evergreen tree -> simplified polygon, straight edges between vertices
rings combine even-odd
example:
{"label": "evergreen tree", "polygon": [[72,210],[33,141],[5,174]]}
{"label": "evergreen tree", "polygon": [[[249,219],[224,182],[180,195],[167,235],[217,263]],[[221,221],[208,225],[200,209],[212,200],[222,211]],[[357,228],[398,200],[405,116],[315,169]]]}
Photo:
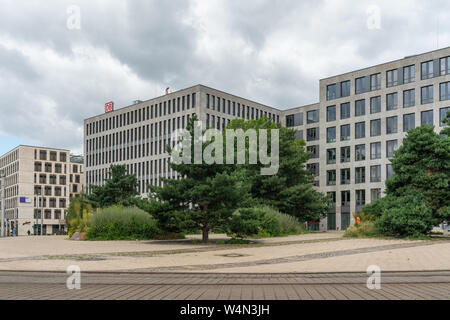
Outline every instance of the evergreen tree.
{"label": "evergreen tree", "polygon": [[115,205],[129,205],[138,194],[137,187],[138,185],[136,176],[127,174],[126,165],[111,165],[110,169],[111,177],[105,181],[103,186],[91,185],[91,192],[88,196],[88,200],[97,208],[103,208]]}

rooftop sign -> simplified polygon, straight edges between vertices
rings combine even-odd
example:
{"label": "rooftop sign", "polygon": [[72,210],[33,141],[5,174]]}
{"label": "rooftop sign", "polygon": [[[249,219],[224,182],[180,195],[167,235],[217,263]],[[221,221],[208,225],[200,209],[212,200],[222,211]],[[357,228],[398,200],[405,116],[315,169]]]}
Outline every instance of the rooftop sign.
{"label": "rooftop sign", "polygon": [[105,113],[108,113],[114,111],[114,102],[107,102],[109,103],[105,103]]}

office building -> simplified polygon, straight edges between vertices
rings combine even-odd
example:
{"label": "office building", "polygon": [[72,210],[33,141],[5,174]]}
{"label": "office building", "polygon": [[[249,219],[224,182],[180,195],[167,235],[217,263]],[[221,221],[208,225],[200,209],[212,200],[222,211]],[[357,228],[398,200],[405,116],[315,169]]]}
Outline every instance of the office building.
{"label": "office building", "polygon": [[232,118],[255,119],[267,114],[273,120],[296,130],[297,138],[306,140],[307,148],[313,155],[306,165],[315,177],[315,187],[333,198],[333,208],[324,219],[313,225],[322,230],[344,230],[354,222],[353,213],[361,211],[362,206],[383,196],[385,181],[394,173],[389,160],[402,143],[407,131],[421,125],[434,125],[437,132],[441,130],[446,112],[450,110],[450,47],[350,72],[320,80],[319,103],[286,110],[281,110],[200,85],[185,89],[143,102],[137,100],[133,105],[113,111],[110,104],[106,113],[84,120],[85,134],[84,138],[86,174],[85,185],[101,185],[107,176],[110,164],[125,164],[129,172],[137,175],[141,195],[145,197],[148,191],[147,184],[161,185],[160,177],[177,177],[168,166],[168,155],[165,148],[174,129],[184,128],[189,118],[195,114],[208,126],[223,129]]}

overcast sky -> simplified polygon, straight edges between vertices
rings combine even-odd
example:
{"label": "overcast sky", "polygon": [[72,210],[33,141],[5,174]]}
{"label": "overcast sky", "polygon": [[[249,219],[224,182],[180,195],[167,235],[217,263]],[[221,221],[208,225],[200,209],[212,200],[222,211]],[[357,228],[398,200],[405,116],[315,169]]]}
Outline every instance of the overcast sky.
{"label": "overcast sky", "polygon": [[415,54],[450,46],[450,4],[449,0],[435,1],[387,1],[253,0],[157,0],[134,1],[91,0],[85,1],[43,0],[0,0],[0,155],[19,144],[38,145],[71,149],[76,153],[82,152],[83,119],[102,113],[105,102],[113,100],[118,108],[129,105],[135,99],[146,100],[162,94],[168,85],[173,92],[199,83],[279,108],[284,109],[317,102],[319,79]]}

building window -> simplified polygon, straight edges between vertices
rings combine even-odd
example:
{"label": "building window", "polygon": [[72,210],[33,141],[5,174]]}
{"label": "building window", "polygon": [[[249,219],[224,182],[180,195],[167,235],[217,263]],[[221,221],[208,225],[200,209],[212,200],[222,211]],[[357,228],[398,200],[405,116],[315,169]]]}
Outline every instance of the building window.
{"label": "building window", "polygon": [[365,92],[365,88],[366,86],[365,81],[365,77],[360,77],[355,80],[355,94],[359,94]]}
{"label": "building window", "polygon": [[371,150],[371,160],[380,159],[381,159],[381,142],[375,142],[377,143],[372,143],[370,144]]}
{"label": "building window", "polygon": [[413,113],[409,114],[407,114],[403,115],[403,131],[406,132],[410,130],[415,128],[415,114]]}
{"label": "building window", "polygon": [[334,121],[336,120],[336,106],[331,106],[327,107],[327,122]]}
{"label": "building window", "polygon": [[355,148],[355,161],[364,161],[366,159],[365,148],[365,144],[361,144],[363,145],[356,145]]}
{"label": "building window", "polygon": [[327,184],[328,186],[332,186],[336,185],[336,170],[328,170],[327,173]]}
{"label": "building window", "polygon": [[415,106],[415,89],[409,89],[411,90],[407,90],[403,91],[403,107],[410,107]]}
{"label": "building window", "polygon": [[386,167],[386,179],[389,179],[394,173],[393,169],[392,164],[387,164]]}
{"label": "building window", "polygon": [[319,163],[314,163],[310,164],[307,164],[307,168],[311,173],[314,176],[318,176],[319,174]]}
{"label": "building window", "polygon": [[375,188],[377,189],[371,189],[371,202],[375,202],[373,201],[377,200],[381,198],[381,189],[379,188]]}
{"label": "building window", "polygon": [[388,111],[392,110],[397,109],[398,103],[398,95],[395,91],[395,93],[387,94],[386,99],[386,110]]}
{"label": "building window", "polygon": [[350,202],[351,200],[350,195],[350,191],[341,191],[341,206],[346,207],[350,206]]}
{"label": "building window", "polygon": [[307,131],[307,141],[314,141],[319,139],[319,128],[308,128]]}
{"label": "building window", "polygon": [[389,134],[397,133],[398,127],[397,125],[398,121],[398,117],[396,116],[392,116],[394,117],[388,117],[386,120],[386,133]]}
{"label": "building window", "polygon": [[355,124],[355,137],[356,139],[365,138],[365,122],[360,122]]}
{"label": "building window", "polygon": [[370,100],[370,113],[372,114],[381,112],[381,97],[379,96],[375,97],[372,97]]}
{"label": "building window", "polygon": [[370,76],[370,85],[371,91],[377,90],[381,89],[381,75],[382,74],[378,73]]}
{"label": "building window", "polygon": [[440,73],[441,75],[445,75],[450,73],[450,57],[440,58]]}
{"label": "building window", "polygon": [[365,100],[359,100],[355,101],[355,116],[361,116],[365,115]]}
{"label": "building window", "polygon": [[447,113],[449,113],[450,111],[450,107],[445,107],[447,108],[441,108],[440,111],[440,125],[441,127],[445,125],[443,121],[446,117]]}
{"label": "building window", "polygon": [[319,122],[319,110],[314,110],[312,111],[308,111],[307,114],[307,124],[315,123]]}
{"label": "building window", "polygon": [[345,119],[350,118],[350,103],[343,103],[342,105],[341,103],[340,109],[341,119]]}
{"label": "building window", "polygon": [[360,207],[365,205],[365,190],[356,190],[356,206],[358,206]]}
{"label": "building window", "polygon": [[[295,139],[297,140],[301,140],[305,139],[303,137],[303,130],[296,130],[295,133]],[[228,121],[229,123],[229,120]]]}
{"label": "building window", "polygon": [[315,146],[308,146],[307,148],[307,152],[309,152],[313,155],[311,155],[312,160],[314,158],[319,158],[319,146],[317,145],[313,145]]}
{"label": "building window", "polygon": [[428,125],[433,126],[433,110],[428,110],[426,111],[422,111],[421,114],[421,125]]}
{"label": "building window", "polygon": [[346,169],[342,169],[340,170],[341,176],[341,180],[340,180],[341,185],[345,185],[350,184],[350,169],[348,168]]}
{"label": "building window", "polygon": [[394,153],[397,149],[398,145],[397,140],[391,140],[386,142],[386,157],[388,158],[392,158],[394,157]]}
{"label": "building window", "polygon": [[303,125],[303,113],[296,113],[298,114],[294,114],[286,116],[286,126],[289,127],[294,127],[298,126]]}
{"label": "building window", "polygon": [[376,166],[371,166],[370,171],[370,182],[381,182],[381,165],[374,165]]}
{"label": "building window", "polygon": [[351,150],[350,146],[346,146],[348,147],[341,147],[341,163],[345,163],[350,162],[350,156]]}
{"label": "building window", "polygon": [[421,88],[421,104],[433,103],[433,85],[429,85],[431,86],[426,86]]}
{"label": "building window", "polygon": [[382,135],[381,134],[381,119],[377,119],[375,120],[371,120],[370,125],[371,137],[378,136]]}
{"label": "building window", "polygon": [[423,62],[421,65],[421,79],[423,80],[433,78],[434,74],[433,65],[433,61],[431,60],[432,61]]}
{"label": "building window", "polygon": [[341,141],[345,141],[350,140],[350,124],[346,124],[348,125],[343,125],[340,127],[341,135]]}
{"label": "building window", "polygon": [[355,168],[355,183],[357,184],[361,183],[365,183],[365,167],[357,167],[359,168]]}
{"label": "building window", "polygon": [[343,81],[345,82],[341,82],[341,97],[345,97],[350,96],[350,81]]}
{"label": "building window", "polygon": [[440,101],[450,100],[450,82],[440,83]]}
{"label": "building window", "polygon": [[331,100],[336,98],[336,84],[332,84],[327,86],[327,100]]}
{"label": "building window", "polygon": [[415,65],[411,65],[411,66],[404,67],[403,72],[403,83],[406,84],[415,81]]}
{"label": "building window", "polygon": [[388,71],[387,70],[386,77],[387,82],[386,85],[388,87],[390,87],[398,85],[398,70],[396,69]]}
{"label": "building window", "polygon": [[327,149],[327,164],[335,164],[336,162],[336,149],[334,148],[332,149]]}
{"label": "building window", "polygon": [[336,127],[329,127],[331,128],[327,128],[327,142],[329,143],[336,142]]}

